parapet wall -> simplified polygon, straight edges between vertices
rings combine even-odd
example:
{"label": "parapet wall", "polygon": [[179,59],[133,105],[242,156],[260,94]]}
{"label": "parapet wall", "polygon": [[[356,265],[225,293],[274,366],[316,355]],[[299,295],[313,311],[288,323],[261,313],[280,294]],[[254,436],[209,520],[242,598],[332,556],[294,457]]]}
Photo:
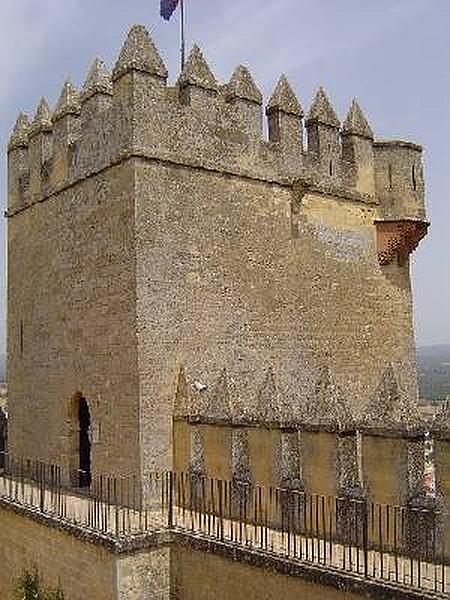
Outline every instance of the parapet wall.
{"label": "parapet wall", "polygon": [[285,77],[281,77],[265,110],[268,121],[269,140],[263,137],[263,98],[247,68],[239,66],[226,85],[218,83],[198,48],[194,47],[184,70],[174,87],[167,87],[167,71],[144,27],[136,26],[131,29],[111,76],[101,61],[94,61],[80,95],[71,82],[66,82],[53,112],[42,99],[32,123],[23,115],[19,117],[9,144],[9,194],[8,211],[10,215],[130,156],[140,156],[152,160],[196,166],[220,172],[235,173],[252,178],[283,183],[299,180],[372,204],[380,204],[381,217],[424,219],[424,190],[420,146],[401,142],[374,142],[374,135],[358,104],[354,101],[344,123],[340,122],[325,92],[320,88],[306,118],[302,107]]}
{"label": "parapet wall", "polygon": [[330,375],[329,369],[323,368],[307,403],[295,403],[284,397],[273,371],[269,370],[255,398],[243,398],[238,382],[231,381],[225,370],[212,388],[188,377],[181,369],[174,404],[174,467],[176,471],[196,473],[200,476],[242,481],[265,486],[277,486],[331,496],[365,497],[374,502],[396,505],[403,505],[425,494],[424,479],[424,445],[425,425],[419,414],[415,398],[406,399],[402,396],[393,370],[389,367],[383,375],[375,393],[368,397],[365,405],[359,410],[351,403]]}

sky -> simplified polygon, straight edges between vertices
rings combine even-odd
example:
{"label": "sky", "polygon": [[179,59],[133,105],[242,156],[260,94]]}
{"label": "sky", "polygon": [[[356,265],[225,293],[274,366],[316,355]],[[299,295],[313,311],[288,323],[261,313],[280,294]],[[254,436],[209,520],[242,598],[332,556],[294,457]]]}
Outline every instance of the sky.
{"label": "sky", "polygon": [[[305,108],[309,106],[317,88],[323,85],[343,120],[353,95],[358,98],[377,136],[414,140],[424,146],[428,213],[432,224],[429,234],[413,255],[412,264],[416,339],[419,346],[450,342],[450,0],[264,0],[185,0],[188,47],[198,43],[217,78],[225,83],[238,63],[248,65],[267,101],[281,73],[286,74]],[[92,59],[99,55],[112,68],[130,25],[140,23],[147,26],[168,67],[171,81],[176,79],[179,69],[179,14],[168,23],[159,18],[159,0],[0,0],[0,186],[2,203],[6,207],[6,145],[17,115],[22,109],[32,116],[42,94],[54,105],[60,93],[63,81],[69,76],[81,87]],[[4,352],[6,307],[6,261],[5,218],[0,221],[0,352]]]}

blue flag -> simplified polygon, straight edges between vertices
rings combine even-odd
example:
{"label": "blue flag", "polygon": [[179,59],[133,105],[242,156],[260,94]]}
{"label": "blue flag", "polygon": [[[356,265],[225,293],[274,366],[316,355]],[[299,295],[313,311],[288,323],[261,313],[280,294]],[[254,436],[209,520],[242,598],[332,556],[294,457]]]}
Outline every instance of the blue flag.
{"label": "blue flag", "polygon": [[177,7],[179,2],[179,0],[161,0],[160,11],[160,13],[163,18],[168,21]]}

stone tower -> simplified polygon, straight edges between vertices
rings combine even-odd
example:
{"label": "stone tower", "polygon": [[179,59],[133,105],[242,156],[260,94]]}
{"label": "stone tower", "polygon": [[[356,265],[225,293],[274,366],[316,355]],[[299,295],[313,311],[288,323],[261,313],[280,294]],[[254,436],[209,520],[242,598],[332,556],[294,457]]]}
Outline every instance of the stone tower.
{"label": "stone tower", "polygon": [[225,86],[218,82],[198,47],[194,47],[177,84],[168,87],[166,67],[144,27],[132,27],[111,76],[99,59],[94,62],[81,92],[68,80],[53,112],[43,98],[32,121],[20,114],[8,147],[8,400],[10,415],[9,450],[15,455],[57,462],[75,473],[84,464],[95,473],[132,474],[142,478],[149,471],[171,467],[172,409],[181,368],[199,390],[218,389],[224,369],[234,384],[234,401],[241,411],[251,411],[270,372],[276,380],[284,411],[292,418],[304,412],[315,392],[317,376],[325,366],[341,389],[355,415],[376,390],[387,368],[392,368],[403,396],[414,399],[417,393],[409,256],[426,232],[421,147],[407,141],[377,141],[356,100],[342,125],[324,90],[320,87],[307,116],[286,78],[282,75],[266,108],[270,139],[263,139],[263,98],[246,66],[239,66]]}

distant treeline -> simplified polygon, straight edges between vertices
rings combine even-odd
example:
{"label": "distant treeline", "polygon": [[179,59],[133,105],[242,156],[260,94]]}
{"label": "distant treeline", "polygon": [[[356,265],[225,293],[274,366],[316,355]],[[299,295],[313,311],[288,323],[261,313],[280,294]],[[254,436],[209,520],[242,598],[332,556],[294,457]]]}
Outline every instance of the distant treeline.
{"label": "distant treeline", "polygon": [[450,395],[450,345],[435,345],[437,346],[423,347],[418,349],[419,383],[420,396],[422,399],[437,400],[443,400]]}

